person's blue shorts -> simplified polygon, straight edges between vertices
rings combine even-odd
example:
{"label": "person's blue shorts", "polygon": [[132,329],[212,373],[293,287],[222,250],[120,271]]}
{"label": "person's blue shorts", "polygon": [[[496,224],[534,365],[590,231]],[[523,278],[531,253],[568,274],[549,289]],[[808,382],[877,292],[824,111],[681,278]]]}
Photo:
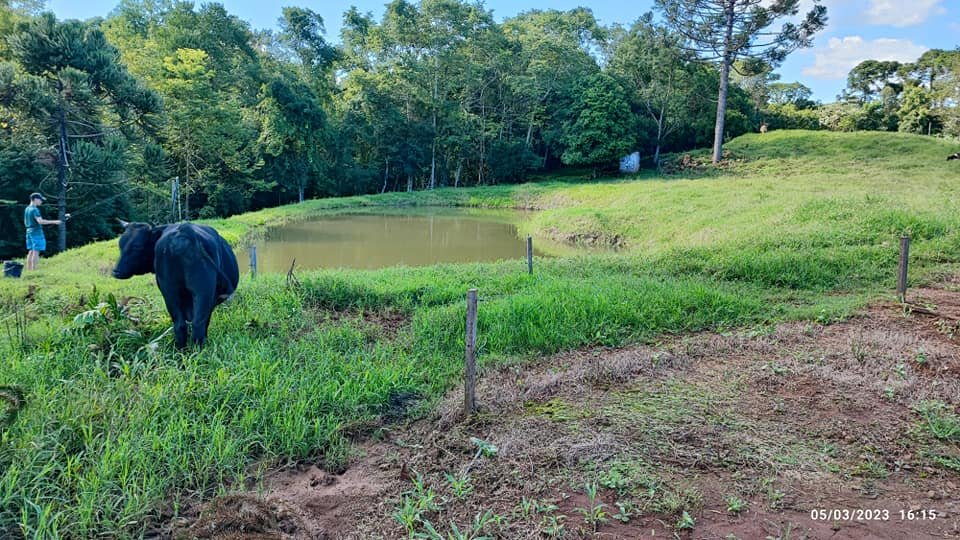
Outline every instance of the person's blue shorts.
{"label": "person's blue shorts", "polygon": [[40,252],[45,251],[46,243],[45,237],[42,233],[40,234],[36,234],[26,233],[26,247],[28,251],[36,251]]}

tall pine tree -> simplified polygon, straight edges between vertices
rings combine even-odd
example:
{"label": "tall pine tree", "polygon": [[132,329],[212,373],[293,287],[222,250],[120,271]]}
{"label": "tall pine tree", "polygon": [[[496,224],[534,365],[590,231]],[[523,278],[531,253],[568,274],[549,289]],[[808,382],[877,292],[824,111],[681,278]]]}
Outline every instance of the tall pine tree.
{"label": "tall pine tree", "polygon": [[[81,200],[99,203],[112,203],[125,193],[126,143],[140,131],[152,129],[152,116],[162,108],[158,96],[141,85],[120,62],[118,53],[95,25],[78,21],[58,21],[53,14],[45,13],[19,25],[9,40],[10,54],[22,72],[18,74],[20,92],[31,93],[29,99],[21,100],[21,109],[44,126],[44,131],[54,150],[50,160],[57,179],[55,192],[60,223],[57,237],[58,251],[65,250],[67,242],[65,215],[69,201]],[[86,222],[86,237],[107,233],[103,219]]]}
{"label": "tall pine tree", "polygon": [[691,0],[656,0],[657,6],[663,13],[669,25],[685,38],[690,46],[704,61],[719,62],[720,76],[713,148],[713,162],[717,163],[721,159],[730,71],[737,60],[762,59],[776,67],[788,54],[798,48],[812,46],[812,36],[826,25],[826,7],[816,4],[799,23],[787,22],[777,31],[769,31],[770,27],[779,19],[795,17],[799,12],[799,0]]}

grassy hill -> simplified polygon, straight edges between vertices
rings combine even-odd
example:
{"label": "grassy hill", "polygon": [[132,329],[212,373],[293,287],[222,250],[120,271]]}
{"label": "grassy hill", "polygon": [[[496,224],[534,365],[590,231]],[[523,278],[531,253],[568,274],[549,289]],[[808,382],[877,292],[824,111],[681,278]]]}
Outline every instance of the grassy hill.
{"label": "grassy hill", "polygon": [[162,302],[150,275],[122,283],[107,277],[117,256],[116,241],[83,247],[42,262],[42,269],[19,280],[0,280],[1,385],[14,385],[25,393],[24,406],[7,423],[0,448],[0,536],[136,536],[175,513],[185,497],[208,497],[241,485],[277,464],[309,458],[335,468],[348,460],[351,438],[392,413],[405,396],[417,395],[426,409],[456,382],[462,360],[463,298],[468,287],[480,289],[480,355],[484,366],[587,345],[620,345],[651,340],[662,334],[769,324],[789,319],[837,320],[893,288],[899,234],[912,234],[913,279],[930,280],[952,273],[960,259],[960,166],[944,159],[956,146],[936,139],[901,134],[781,131],[738,138],[727,146],[733,157],[722,169],[692,167],[674,175],[578,183],[568,181],[314,201],[211,222],[234,243],[284,221],[363,207],[422,205],[513,207],[541,210],[520,228],[540,239],[619,245],[621,252],[543,260],[532,277],[516,262],[359,271],[321,271],[298,273],[299,285],[271,275],[243,280],[234,302],[215,311],[206,350],[183,355],[174,351]]}

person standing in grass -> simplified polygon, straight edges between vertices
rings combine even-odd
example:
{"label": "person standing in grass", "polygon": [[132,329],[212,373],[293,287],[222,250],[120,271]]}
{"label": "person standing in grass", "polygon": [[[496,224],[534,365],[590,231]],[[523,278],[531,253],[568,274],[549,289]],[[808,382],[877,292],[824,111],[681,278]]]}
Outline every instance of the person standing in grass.
{"label": "person standing in grass", "polygon": [[[62,220],[49,220],[42,218],[39,209],[46,199],[39,193],[32,193],[30,196],[30,203],[25,210],[24,219],[24,224],[26,228],[26,247],[28,251],[26,268],[29,270],[36,270],[39,260],[40,252],[45,251],[46,245],[45,236],[42,227],[44,225],[59,225]],[[69,219],[70,215],[66,214],[66,218]]]}

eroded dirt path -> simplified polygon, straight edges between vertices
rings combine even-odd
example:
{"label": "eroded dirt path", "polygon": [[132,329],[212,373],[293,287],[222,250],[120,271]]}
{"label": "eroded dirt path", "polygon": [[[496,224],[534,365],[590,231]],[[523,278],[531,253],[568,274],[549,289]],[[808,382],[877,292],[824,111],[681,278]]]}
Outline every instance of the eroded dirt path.
{"label": "eroded dirt path", "polygon": [[[270,475],[261,493],[235,494],[208,505],[172,534],[184,538],[247,539],[406,538],[405,517],[419,533],[434,527],[445,539],[453,529],[507,539],[558,537],[567,538],[960,538],[960,293],[937,289],[914,290],[912,299],[925,308],[909,314],[893,302],[876,305],[854,318],[837,324],[794,323],[726,335],[711,333],[666,339],[660,344],[622,349],[579,350],[484,372],[477,390],[483,413],[468,423],[458,413],[463,390],[454,390],[433,415],[407,425],[385,425],[372,440],[358,444],[358,456],[343,474],[331,474],[309,466]],[[816,510],[854,511],[850,519],[811,518]],[[594,486],[598,492],[593,502],[586,493]],[[482,445],[490,455],[476,456]]]}

